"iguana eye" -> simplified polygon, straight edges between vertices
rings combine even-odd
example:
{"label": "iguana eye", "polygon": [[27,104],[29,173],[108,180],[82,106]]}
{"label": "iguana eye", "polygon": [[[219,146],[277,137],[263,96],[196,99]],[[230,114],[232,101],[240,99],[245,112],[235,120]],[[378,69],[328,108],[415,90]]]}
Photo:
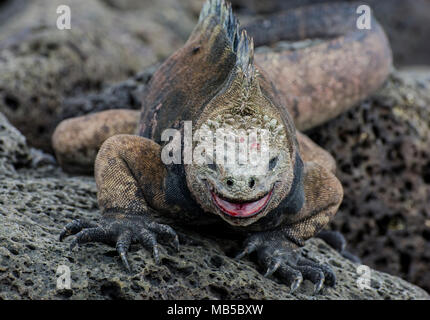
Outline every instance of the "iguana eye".
{"label": "iguana eye", "polygon": [[273,170],[276,166],[278,161],[278,157],[275,157],[271,159],[269,163],[269,170]]}

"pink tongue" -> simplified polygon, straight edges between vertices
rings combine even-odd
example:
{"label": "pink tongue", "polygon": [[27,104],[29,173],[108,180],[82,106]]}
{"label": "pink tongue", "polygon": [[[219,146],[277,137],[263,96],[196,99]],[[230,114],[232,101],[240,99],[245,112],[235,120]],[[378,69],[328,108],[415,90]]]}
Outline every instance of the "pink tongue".
{"label": "pink tongue", "polygon": [[215,194],[212,194],[218,206],[226,213],[232,216],[237,217],[247,217],[251,216],[261,210],[266,204],[269,198],[270,193],[264,197],[259,200],[253,202],[241,203],[232,203],[224,200],[220,198]]}

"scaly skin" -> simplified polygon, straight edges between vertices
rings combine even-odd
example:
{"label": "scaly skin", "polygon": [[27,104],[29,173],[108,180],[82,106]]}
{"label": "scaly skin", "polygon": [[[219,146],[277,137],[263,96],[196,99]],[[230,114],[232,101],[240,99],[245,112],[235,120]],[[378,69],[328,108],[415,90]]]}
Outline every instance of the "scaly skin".
{"label": "scaly skin", "polygon": [[[71,246],[92,241],[115,244],[125,266],[130,269],[125,255],[131,243],[138,242],[152,250],[155,259],[159,261],[157,240],[162,238],[178,248],[178,238],[172,227],[176,225],[212,225],[222,231],[230,230],[244,237],[244,248],[238,255],[239,259],[255,250],[259,261],[267,270],[266,275],[275,273],[294,291],[305,278],[314,283],[316,293],[325,285],[335,285],[335,276],[329,267],[304,258],[299,249],[307,239],[317,235],[336,213],[343,196],[342,186],[334,175],[335,163],[332,157],[295,128],[311,127],[333,117],[376,89],[388,74],[391,62],[390,50],[384,34],[374,20],[374,31],[361,31],[350,28],[350,21],[338,17],[352,11],[350,5],[313,8],[286,14],[290,35],[311,36],[330,20],[335,21],[330,40],[301,51],[254,55],[252,40],[239,27],[228,5],[219,0],[210,0],[203,7],[199,22],[186,44],[163,63],[152,78],[142,104],[140,122],[130,110],[109,111],[70,120],[60,125],[53,137],[54,148],[65,169],[74,169],[86,166],[96,150],[100,149],[95,160],[95,175],[98,191],[98,201],[103,217],[97,226],[80,219],[68,224],[61,233],[60,240],[70,235],[76,235]],[[226,128],[239,135],[244,130],[265,129],[269,132],[268,169],[256,176],[255,166],[248,163],[242,164],[215,163],[165,164],[162,160],[162,149],[167,144],[160,139],[164,129],[175,128],[183,132],[186,120],[192,120],[193,131],[212,132],[218,128]],[[326,239],[341,251],[345,248],[342,237],[322,233],[321,237]],[[275,30],[274,41],[290,37]],[[314,13],[320,9],[330,15],[328,19]],[[302,18],[301,23],[288,23],[293,17]],[[273,21],[284,21],[285,16],[273,16]],[[365,76],[372,76],[366,83],[361,84]],[[199,146],[199,141],[194,141],[193,147]],[[255,31],[259,44],[261,36]],[[78,134],[79,139],[69,140]],[[138,135],[133,134],[138,126]]]}

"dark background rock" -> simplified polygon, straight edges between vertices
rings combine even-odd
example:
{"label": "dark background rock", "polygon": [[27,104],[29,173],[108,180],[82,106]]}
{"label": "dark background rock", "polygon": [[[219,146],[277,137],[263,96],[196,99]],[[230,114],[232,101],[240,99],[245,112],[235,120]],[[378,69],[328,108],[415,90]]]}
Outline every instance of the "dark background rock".
{"label": "dark background rock", "polygon": [[339,117],[310,132],[310,137],[335,157],[338,166],[337,175],[343,184],[345,195],[340,210],[332,224],[333,228],[341,231],[347,239],[352,250],[356,254],[367,264],[376,269],[398,275],[430,291],[430,276],[428,271],[430,266],[430,95],[430,73],[418,74],[414,72],[395,72],[384,87],[373,97]]}
{"label": "dark background rock", "polygon": [[12,126],[4,115],[0,113],[0,171],[4,177],[6,177],[11,174],[15,173],[15,169],[23,166],[29,163],[31,155],[30,149],[27,145],[26,139],[16,128]]}
{"label": "dark background rock", "polygon": [[[350,0],[343,0],[341,1],[354,2],[358,5],[365,4],[369,4],[372,8],[376,17],[381,23],[386,31],[393,49],[394,55],[394,62],[397,67],[409,65],[426,65],[430,64],[430,44],[428,40],[430,35],[430,0],[415,0],[411,1],[399,0],[368,0],[364,1]],[[241,12],[244,21],[257,14],[268,14],[302,6],[319,3],[334,2],[339,2],[342,0],[267,0],[263,1],[257,0],[231,0],[235,7],[236,11]]]}
{"label": "dark background rock", "polygon": [[142,100],[146,86],[157,68],[158,64],[147,68],[133,77],[108,87],[100,92],[90,94],[67,98],[63,102],[63,106],[59,115],[59,119],[63,120],[69,118],[96,112],[113,109],[119,109],[123,108],[136,110],[140,110]]}

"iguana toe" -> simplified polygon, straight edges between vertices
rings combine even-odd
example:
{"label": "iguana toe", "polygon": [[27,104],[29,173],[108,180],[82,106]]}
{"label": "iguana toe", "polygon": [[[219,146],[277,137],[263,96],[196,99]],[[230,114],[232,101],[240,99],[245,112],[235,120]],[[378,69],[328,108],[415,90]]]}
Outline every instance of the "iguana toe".
{"label": "iguana toe", "polygon": [[97,227],[97,225],[95,224],[82,219],[76,219],[66,225],[63,229],[60,234],[59,239],[60,242],[70,235],[72,235],[76,234],[82,230],[82,229],[91,228]]}
{"label": "iguana toe", "polygon": [[159,236],[166,238],[167,241],[172,244],[176,251],[179,251],[179,238],[177,234],[174,230],[174,229],[167,225],[154,222],[153,222],[148,225],[150,230]]}
{"label": "iguana toe", "polygon": [[144,228],[142,228],[138,236],[138,239],[142,246],[148,249],[148,250],[152,250],[153,256],[156,263],[156,264],[160,264],[161,262],[159,255],[159,252],[158,245],[156,237],[154,233]]}
{"label": "iguana toe", "polygon": [[270,261],[270,265],[269,265],[265,274],[263,275],[266,277],[270,276],[271,275],[276,271],[277,271],[283,261],[282,260],[280,257],[276,257]]}
{"label": "iguana toe", "polygon": [[107,234],[105,230],[101,227],[97,227],[84,229],[78,232],[75,237],[72,241],[70,245],[70,250],[72,251],[75,246],[90,242],[105,242],[107,238]]}
{"label": "iguana toe", "polygon": [[297,270],[291,267],[287,264],[281,264],[278,270],[279,277],[283,279],[285,283],[289,286],[290,290],[290,293],[292,293],[298,289],[303,281],[303,277],[301,273]]}
{"label": "iguana toe", "polygon": [[314,262],[302,257],[299,257],[296,263],[287,260],[283,262],[276,273],[277,276],[283,280],[289,285],[292,292],[296,290],[303,280],[308,280],[312,282],[314,286],[314,294],[319,293],[324,286],[334,287],[336,281],[334,273],[328,266]]}
{"label": "iguana toe", "polygon": [[298,267],[308,267],[311,269],[307,269],[310,274],[310,277],[318,277],[314,275],[312,275],[312,273],[316,273],[320,274],[321,271],[324,277],[324,284],[331,287],[334,287],[336,282],[336,277],[332,269],[328,265],[315,262],[309,259],[304,257],[300,257],[297,262]]}
{"label": "iguana toe", "polygon": [[128,262],[126,255],[129,249],[131,243],[132,237],[132,233],[128,230],[127,230],[120,235],[116,244],[116,248],[118,253],[119,254],[124,266],[127,270],[128,272],[132,272]]}

